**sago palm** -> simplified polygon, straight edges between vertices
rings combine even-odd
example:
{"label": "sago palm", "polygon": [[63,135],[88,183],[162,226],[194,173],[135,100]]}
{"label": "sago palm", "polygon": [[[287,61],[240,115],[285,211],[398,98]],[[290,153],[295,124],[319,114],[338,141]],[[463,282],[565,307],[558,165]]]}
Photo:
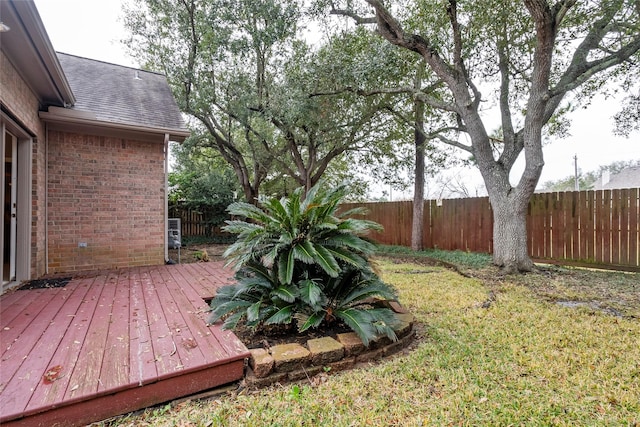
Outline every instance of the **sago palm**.
{"label": "sago palm", "polygon": [[394,315],[391,310],[373,307],[368,302],[373,296],[395,299],[394,291],[376,276],[370,266],[368,259],[375,249],[375,245],[363,237],[368,231],[382,229],[379,225],[370,221],[350,218],[361,210],[338,213],[339,204],[348,191],[345,185],[329,188],[319,182],[303,198],[303,188],[298,188],[290,198],[271,199],[259,207],[246,203],[234,203],[229,208],[230,214],[247,219],[228,221],[225,231],[238,234],[237,240],[224,254],[236,269],[237,284],[222,288],[211,302],[212,312],[210,323],[225,317],[225,327],[232,328],[243,319],[249,327],[263,324],[296,322],[300,331],[339,319],[356,332],[367,345],[375,335],[382,334],[395,338],[393,331]]}

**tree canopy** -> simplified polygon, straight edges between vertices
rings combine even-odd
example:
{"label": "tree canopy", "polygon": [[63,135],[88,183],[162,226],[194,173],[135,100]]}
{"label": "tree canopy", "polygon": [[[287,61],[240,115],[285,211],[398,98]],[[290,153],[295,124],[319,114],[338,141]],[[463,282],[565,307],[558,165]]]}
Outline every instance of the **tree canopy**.
{"label": "tree canopy", "polygon": [[[126,25],[131,33],[129,43],[133,54],[149,68],[163,72],[167,77],[182,110],[194,118],[190,125],[198,135],[197,145],[215,149],[233,169],[239,181],[246,200],[256,200],[261,187],[286,187],[288,182],[310,188],[328,171],[354,179],[354,163],[371,165],[386,164],[385,172],[404,163],[395,155],[403,152],[398,147],[408,142],[406,125],[399,121],[398,104],[404,102],[396,93],[375,92],[366,96],[358,91],[382,87],[382,80],[401,74],[396,51],[376,41],[378,52],[374,58],[369,51],[371,40],[356,32],[341,34],[320,45],[313,46],[300,35],[305,18],[301,2],[272,0],[228,2],[217,0],[139,0],[137,7],[126,11]],[[379,173],[390,177],[394,173]]]}
{"label": "tree canopy", "polygon": [[[543,0],[506,1],[448,0],[403,2],[389,6],[381,0],[343,1],[318,0],[316,4],[333,14],[347,17],[359,24],[373,23],[378,34],[391,43],[422,57],[432,72],[432,79],[424,85],[441,84],[440,89],[424,97],[425,104],[449,114],[456,131],[465,137],[461,139],[454,133],[440,139],[471,154],[484,179],[494,213],[494,263],[511,271],[530,270],[534,267],[527,253],[525,210],[543,169],[542,139],[545,132],[553,131],[567,105],[565,101],[570,93],[577,99],[589,97],[608,83],[623,80],[638,62],[629,61],[640,49],[640,7],[636,1],[614,0],[589,1],[561,0],[550,2]],[[525,158],[525,170],[513,186],[510,181],[511,170],[520,154]],[[486,109],[493,105],[499,110],[500,126],[496,129],[489,128]]]}

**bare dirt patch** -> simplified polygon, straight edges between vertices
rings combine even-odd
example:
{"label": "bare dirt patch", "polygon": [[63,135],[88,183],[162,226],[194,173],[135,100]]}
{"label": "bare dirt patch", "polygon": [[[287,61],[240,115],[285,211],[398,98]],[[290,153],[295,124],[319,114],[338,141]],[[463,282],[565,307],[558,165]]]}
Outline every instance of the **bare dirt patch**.
{"label": "bare dirt patch", "polygon": [[630,272],[623,272],[551,265],[539,265],[536,271],[530,273],[517,275],[503,275],[498,268],[492,266],[473,270],[465,270],[464,273],[480,280],[491,289],[497,290],[506,283],[511,283],[525,286],[534,292],[541,299],[568,307],[585,308],[627,318],[640,318],[640,273]]}
{"label": "bare dirt patch", "polygon": [[221,244],[202,243],[200,244],[192,244],[186,245],[178,250],[179,249],[169,249],[169,258],[172,262],[179,263],[191,263],[213,261],[220,261],[224,259],[222,255],[229,245]]}

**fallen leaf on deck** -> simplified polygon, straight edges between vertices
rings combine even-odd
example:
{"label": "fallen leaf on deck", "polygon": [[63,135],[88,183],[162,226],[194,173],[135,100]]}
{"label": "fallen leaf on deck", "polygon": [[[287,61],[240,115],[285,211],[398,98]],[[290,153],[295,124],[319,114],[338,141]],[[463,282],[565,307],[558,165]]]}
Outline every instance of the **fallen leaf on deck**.
{"label": "fallen leaf on deck", "polygon": [[189,339],[183,339],[182,344],[184,348],[188,349],[192,349],[197,347],[198,345],[195,339],[191,338],[187,338]]}
{"label": "fallen leaf on deck", "polygon": [[60,372],[61,372],[63,368],[60,364],[50,368],[44,373],[43,378],[43,383],[46,384],[50,384],[59,379],[60,377]]}

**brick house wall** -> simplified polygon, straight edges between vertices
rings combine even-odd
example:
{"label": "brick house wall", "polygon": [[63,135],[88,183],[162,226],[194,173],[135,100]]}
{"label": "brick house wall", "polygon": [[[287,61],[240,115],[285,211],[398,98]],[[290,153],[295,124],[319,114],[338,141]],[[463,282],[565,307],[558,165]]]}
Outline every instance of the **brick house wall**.
{"label": "brick house wall", "polygon": [[32,200],[31,263],[31,277],[34,278],[40,277],[45,274],[47,270],[46,243],[46,205],[46,153],[45,144],[41,140],[33,142],[32,149]]}
{"label": "brick house wall", "polygon": [[39,106],[39,100],[14,67],[3,52],[0,49],[0,86],[2,89],[0,92],[0,100],[9,110],[12,115],[30,132],[36,135],[36,139],[43,140],[44,131],[44,127],[38,116]]}
{"label": "brick house wall", "polygon": [[164,147],[162,143],[138,141],[119,138],[48,130],[48,243],[49,273],[107,269],[146,265],[164,264]]}
{"label": "brick house wall", "polygon": [[46,272],[45,208],[44,203],[46,190],[45,183],[45,163],[46,165],[44,143],[45,127],[38,115],[40,107],[38,98],[13,65],[8,59],[3,51],[0,51],[0,101],[15,121],[29,133],[36,136],[32,139],[32,202],[31,235],[31,262],[30,269],[31,277],[39,277]]}

